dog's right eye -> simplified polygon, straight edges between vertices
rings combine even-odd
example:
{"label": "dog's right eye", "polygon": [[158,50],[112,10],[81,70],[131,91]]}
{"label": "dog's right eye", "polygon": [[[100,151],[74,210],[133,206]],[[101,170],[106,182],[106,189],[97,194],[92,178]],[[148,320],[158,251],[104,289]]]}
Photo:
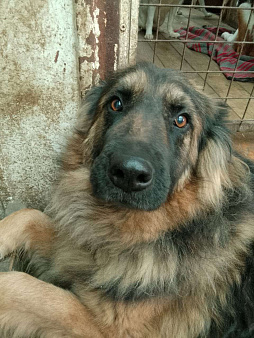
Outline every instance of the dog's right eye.
{"label": "dog's right eye", "polygon": [[184,115],[179,115],[174,121],[175,126],[177,126],[179,128],[183,128],[187,125],[188,121],[187,117]]}
{"label": "dog's right eye", "polygon": [[117,98],[113,100],[112,101],[110,106],[113,111],[120,111],[124,108],[123,107],[121,100],[118,98]]}

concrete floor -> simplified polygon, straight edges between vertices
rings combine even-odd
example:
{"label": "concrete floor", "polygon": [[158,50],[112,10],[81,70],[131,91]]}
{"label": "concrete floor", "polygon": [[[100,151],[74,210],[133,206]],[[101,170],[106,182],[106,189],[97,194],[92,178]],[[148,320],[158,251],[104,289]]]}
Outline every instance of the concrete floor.
{"label": "concrete floor", "polygon": [[245,156],[253,160],[254,162],[254,133],[252,132],[247,132],[241,133],[243,132],[239,132],[235,134],[234,133],[233,140],[237,151],[238,151]]}

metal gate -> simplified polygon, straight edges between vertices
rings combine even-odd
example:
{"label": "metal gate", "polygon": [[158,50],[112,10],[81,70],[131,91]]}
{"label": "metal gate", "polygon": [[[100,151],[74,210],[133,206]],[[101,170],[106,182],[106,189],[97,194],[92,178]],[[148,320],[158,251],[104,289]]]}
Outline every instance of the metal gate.
{"label": "metal gate", "polygon": [[[228,123],[230,128],[234,131],[249,131],[254,129],[254,110],[253,93],[254,89],[253,80],[254,67],[247,71],[250,78],[245,82],[238,82],[241,75],[246,76],[246,71],[240,65],[243,59],[247,59],[243,55],[243,48],[247,45],[252,45],[254,50],[253,42],[246,41],[248,29],[247,28],[252,18],[253,7],[248,10],[249,16],[248,23],[241,41],[228,42],[220,38],[221,30],[232,29],[225,21],[225,18],[235,16],[239,7],[236,6],[236,1],[231,1],[223,0],[220,5],[215,6],[215,1],[210,1],[206,0],[206,6],[194,3],[194,1],[185,1],[183,5],[176,4],[178,1],[170,1],[163,1],[161,0],[156,3],[140,3],[140,9],[146,9],[150,6],[155,6],[157,9],[154,37],[149,39],[144,39],[144,31],[139,32],[137,59],[140,60],[147,59],[163,67],[168,67],[178,69],[185,73],[189,78],[196,79],[198,89],[207,92],[209,96],[226,101],[230,108],[230,117]],[[166,33],[161,33],[159,29],[161,22],[162,11],[168,10],[177,7],[183,12],[182,20],[177,14],[173,26],[182,24],[184,28],[185,34],[178,39],[168,37]],[[199,28],[203,30],[205,26],[213,30],[214,41],[208,40],[205,36],[202,40],[202,46],[208,46],[210,55],[203,55],[203,60],[207,60],[207,63],[198,64],[201,58],[196,51],[190,50],[186,47],[200,42],[192,40],[192,33],[195,29],[192,22],[198,22]],[[213,59],[219,45],[221,49],[226,45],[231,47],[237,42],[239,43],[238,50],[234,65],[229,69],[225,70],[218,67]],[[212,14],[206,18],[199,10],[204,7],[208,11],[216,10],[217,14]],[[148,46],[152,51],[149,59],[148,55]],[[142,49],[146,51],[145,56],[142,56]],[[228,74],[228,79],[222,74]],[[254,62],[253,58],[250,62]]]}

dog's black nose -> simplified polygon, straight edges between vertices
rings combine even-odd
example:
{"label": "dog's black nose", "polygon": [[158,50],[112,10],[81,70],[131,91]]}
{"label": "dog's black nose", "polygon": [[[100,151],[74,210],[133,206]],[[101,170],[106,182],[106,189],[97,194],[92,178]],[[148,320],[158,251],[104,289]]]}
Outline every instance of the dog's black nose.
{"label": "dog's black nose", "polygon": [[151,185],[153,178],[153,168],[151,164],[147,161],[141,158],[137,157],[123,156],[125,155],[119,156],[112,156],[109,171],[109,176],[114,185],[120,188],[126,192],[139,191],[145,189]]}

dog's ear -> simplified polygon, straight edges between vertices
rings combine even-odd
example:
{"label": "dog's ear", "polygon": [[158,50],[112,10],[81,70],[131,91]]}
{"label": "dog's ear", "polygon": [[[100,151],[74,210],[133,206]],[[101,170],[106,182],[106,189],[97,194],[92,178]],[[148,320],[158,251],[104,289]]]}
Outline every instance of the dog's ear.
{"label": "dog's ear", "polygon": [[92,146],[90,144],[86,144],[87,137],[90,129],[93,123],[95,117],[98,110],[98,104],[103,92],[106,85],[104,82],[100,82],[97,86],[92,87],[87,93],[83,99],[81,107],[79,111],[75,128],[71,138],[69,139],[64,156],[62,159],[62,166],[64,170],[73,170],[77,169],[84,164],[84,152],[89,152]]}
{"label": "dog's ear", "polygon": [[84,135],[86,135],[91,126],[91,125],[98,110],[98,104],[105,88],[106,87],[106,83],[102,81],[99,81],[101,82],[97,85],[91,88],[86,94],[82,101],[77,120],[76,126],[76,130]]}
{"label": "dog's ear", "polygon": [[217,103],[211,102],[210,109],[211,114],[206,114],[204,130],[202,137],[201,146],[199,153],[197,167],[197,175],[201,183],[200,190],[200,197],[204,203],[207,203],[216,207],[221,204],[224,199],[226,191],[233,191],[237,190],[241,187],[240,191],[244,192],[248,194],[249,192],[248,184],[246,179],[249,173],[249,166],[242,160],[240,156],[233,151],[230,131],[226,128],[226,120],[228,113],[228,109],[226,105],[222,103]]}
{"label": "dog's ear", "polygon": [[204,114],[205,118],[203,121],[203,132],[200,140],[199,153],[196,173],[202,186],[201,185],[202,200],[217,206],[221,202],[225,188],[231,188],[232,184],[230,176],[230,163],[232,163],[232,149],[230,133],[226,126],[225,120],[227,116],[227,106],[223,104],[217,104],[209,100],[207,107],[209,108],[210,112]]}

